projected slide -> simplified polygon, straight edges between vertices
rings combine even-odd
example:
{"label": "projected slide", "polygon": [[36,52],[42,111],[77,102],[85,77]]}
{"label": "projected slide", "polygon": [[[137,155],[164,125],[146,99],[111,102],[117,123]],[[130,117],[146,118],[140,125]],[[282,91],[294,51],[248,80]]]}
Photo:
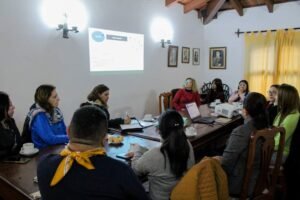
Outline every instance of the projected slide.
{"label": "projected slide", "polygon": [[93,28],[89,28],[89,45],[90,67],[90,71],[116,71],[139,70],[144,70],[144,35],[140,34],[121,32],[109,30],[99,29]]}

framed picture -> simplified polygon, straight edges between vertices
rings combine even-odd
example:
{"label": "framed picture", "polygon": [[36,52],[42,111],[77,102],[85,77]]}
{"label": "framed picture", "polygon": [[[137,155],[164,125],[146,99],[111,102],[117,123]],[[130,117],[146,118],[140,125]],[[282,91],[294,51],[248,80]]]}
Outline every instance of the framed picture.
{"label": "framed picture", "polygon": [[193,65],[200,65],[200,49],[198,48],[193,48],[192,51],[192,61]]}
{"label": "framed picture", "polygon": [[212,69],[226,69],[226,47],[211,47],[210,50],[209,68]]}
{"label": "framed picture", "polygon": [[178,57],[178,46],[175,46],[169,45],[168,50],[168,67],[177,67]]}
{"label": "framed picture", "polygon": [[182,47],[182,63],[189,63],[190,57],[190,48],[186,47]]}

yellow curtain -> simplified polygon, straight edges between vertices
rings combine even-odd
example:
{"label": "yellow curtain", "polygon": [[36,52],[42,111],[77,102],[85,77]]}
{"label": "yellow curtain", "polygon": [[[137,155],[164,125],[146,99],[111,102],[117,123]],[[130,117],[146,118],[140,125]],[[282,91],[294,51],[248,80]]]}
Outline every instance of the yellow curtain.
{"label": "yellow curtain", "polygon": [[292,30],[284,31],[283,29],[276,32],[256,33],[250,33],[245,35],[245,69],[244,74],[246,81],[248,79],[250,91],[260,92],[265,95],[270,85],[275,84],[287,83],[293,85],[299,90],[300,82],[299,74],[300,72],[300,32]]}
{"label": "yellow curtain", "polygon": [[299,31],[289,30],[287,31],[281,30],[277,32],[276,43],[275,48],[276,46],[277,56],[276,75],[275,77],[277,82],[280,83],[287,83],[292,85],[297,88],[297,89],[300,93],[300,33]]}

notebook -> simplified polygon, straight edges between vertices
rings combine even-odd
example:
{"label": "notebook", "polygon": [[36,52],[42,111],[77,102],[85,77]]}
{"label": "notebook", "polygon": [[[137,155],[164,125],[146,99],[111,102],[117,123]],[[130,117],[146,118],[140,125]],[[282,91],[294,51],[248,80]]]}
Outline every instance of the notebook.
{"label": "notebook", "polygon": [[121,131],[126,132],[142,131],[143,129],[143,127],[139,124],[122,124],[120,125]]}
{"label": "notebook", "polygon": [[191,119],[193,123],[198,123],[209,124],[213,124],[215,120],[215,117],[201,117],[201,114],[195,102],[190,103],[186,104],[186,108]]}

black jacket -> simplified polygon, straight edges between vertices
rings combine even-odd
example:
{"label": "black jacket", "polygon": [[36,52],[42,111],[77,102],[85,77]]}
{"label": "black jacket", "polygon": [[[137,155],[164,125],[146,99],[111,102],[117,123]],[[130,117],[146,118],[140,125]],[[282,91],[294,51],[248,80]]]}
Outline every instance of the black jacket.
{"label": "black jacket", "polygon": [[85,102],[80,105],[80,107],[88,105],[93,105],[98,107],[104,111],[108,120],[108,127],[111,128],[120,128],[120,124],[124,124],[124,119],[120,118],[110,119],[110,114],[107,108],[101,105],[95,103]]}
{"label": "black jacket", "polygon": [[4,123],[8,126],[8,128],[4,127],[2,123],[0,123],[0,158],[2,158],[11,155],[18,154],[22,145],[21,143],[21,139],[19,131],[17,127],[13,118],[9,118],[11,119],[7,119]]}

